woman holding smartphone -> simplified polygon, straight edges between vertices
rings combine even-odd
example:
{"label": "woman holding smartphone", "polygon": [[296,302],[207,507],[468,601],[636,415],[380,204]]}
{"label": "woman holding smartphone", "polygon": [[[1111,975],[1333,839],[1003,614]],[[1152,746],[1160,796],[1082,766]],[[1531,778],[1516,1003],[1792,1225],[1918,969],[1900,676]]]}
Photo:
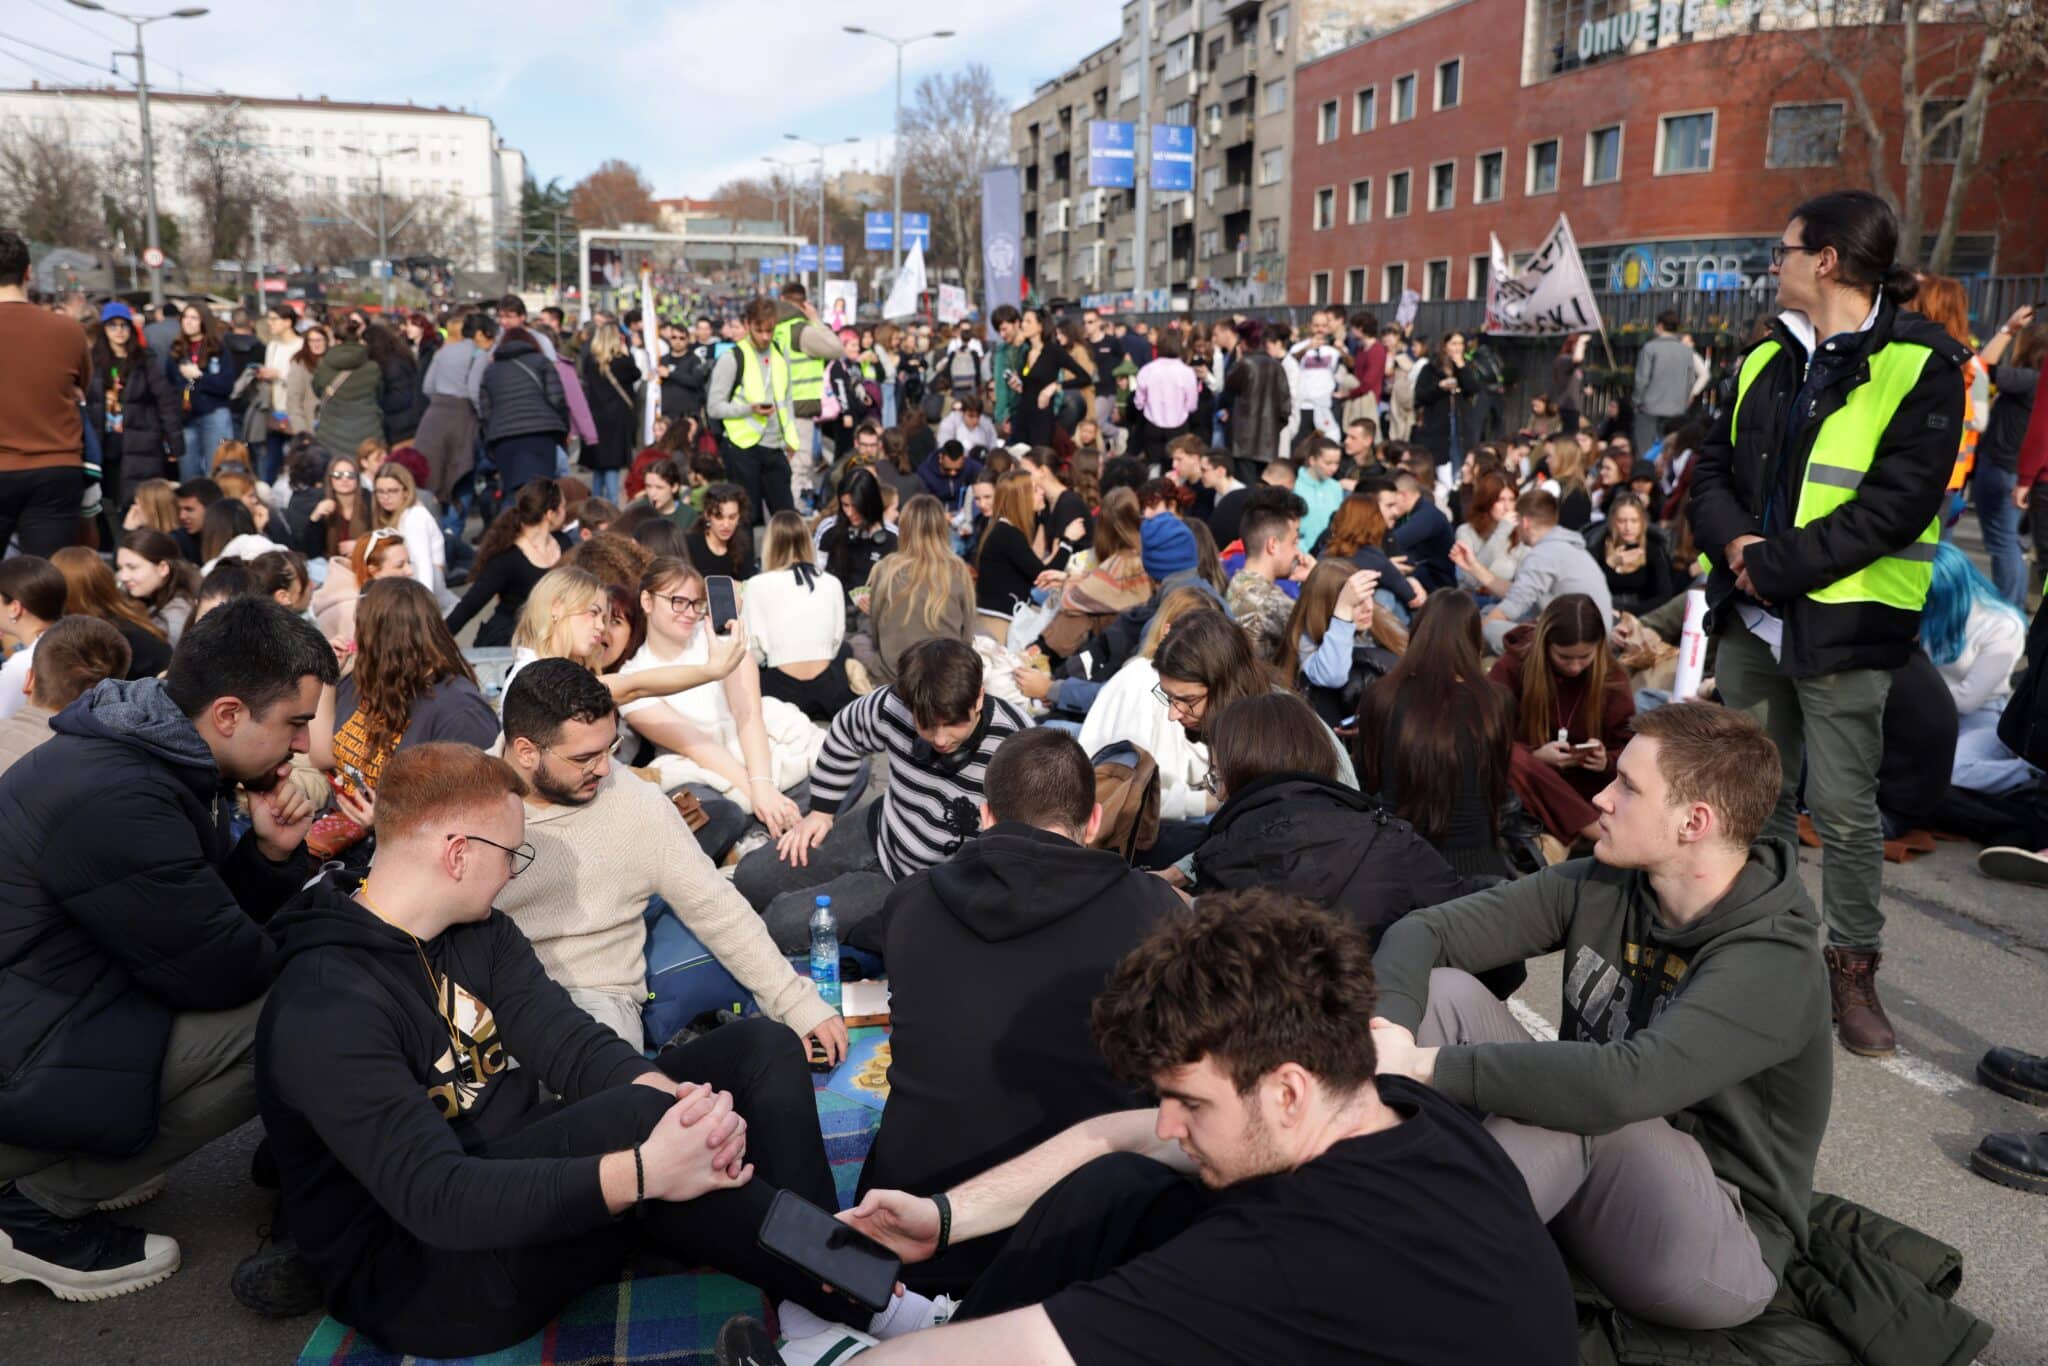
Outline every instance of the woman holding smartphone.
{"label": "woman holding smartphone", "polygon": [[1488,675],[1511,694],[1516,720],[1511,781],[1524,803],[1552,835],[1569,846],[1577,838],[1596,838],[1598,815],[1590,800],[1612,780],[1620,751],[1627,742],[1635,706],[1626,671],[1619,666],[1608,644],[1606,618],[1590,595],[1568,593],[1550,602],[1535,624],[1517,627],[1507,635],[1505,652]]}

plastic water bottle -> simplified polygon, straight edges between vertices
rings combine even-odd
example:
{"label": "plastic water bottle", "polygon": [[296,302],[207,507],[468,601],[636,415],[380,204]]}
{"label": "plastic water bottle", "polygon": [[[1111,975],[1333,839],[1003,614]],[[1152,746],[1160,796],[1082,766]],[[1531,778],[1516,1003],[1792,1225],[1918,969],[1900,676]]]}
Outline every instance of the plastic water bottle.
{"label": "plastic water bottle", "polygon": [[841,1007],[840,952],[836,923],[831,908],[831,898],[825,894],[816,898],[814,912],[809,922],[810,940],[810,972],[821,998],[836,1010]]}

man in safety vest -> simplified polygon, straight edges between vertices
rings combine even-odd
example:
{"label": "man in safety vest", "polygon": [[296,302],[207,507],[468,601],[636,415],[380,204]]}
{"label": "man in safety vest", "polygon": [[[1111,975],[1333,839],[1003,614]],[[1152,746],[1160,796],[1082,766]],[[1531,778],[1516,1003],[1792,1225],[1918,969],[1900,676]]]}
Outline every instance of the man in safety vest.
{"label": "man in safety vest", "polygon": [[1719,636],[1717,683],[1727,704],[1753,712],[1781,750],[1785,781],[1768,833],[1794,839],[1799,782],[1823,847],[1823,901],[1833,1013],[1842,1044],[1862,1056],[1889,1056],[1897,1043],[1874,986],[1884,928],[1880,902],[1884,831],[1876,797],[1883,711],[1891,675],[1912,653],[1931,578],[1940,512],[1964,417],[1962,367],[1969,353],[1940,327],[1899,306],[1914,294],[1913,276],[1897,264],[1898,225],[1890,209],[1873,193],[1846,190],[1819,196],[1797,208],[1771,256],[1782,312],[1741,366],[1735,401],[1700,454],[1688,507],[1695,538],[1710,560],[1708,629]]}
{"label": "man in safety vest", "polygon": [[[774,330],[774,344],[790,367],[792,403],[799,439],[791,453],[792,485],[800,499],[820,481],[814,477],[815,422],[822,412],[827,364],[844,354],[835,332],[822,323],[802,281],[792,280],[783,287]],[[821,489],[813,501],[827,501]]]}
{"label": "man in safety vest", "polygon": [[[764,520],[775,511],[792,510],[792,455],[802,452],[807,460],[806,437],[796,418],[797,383],[794,369],[781,345],[777,302],[764,296],[750,300],[742,312],[743,329],[735,345],[717,357],[707,393],[706,415],[719,425],[720,448],[728,476],[744,489],[749,499],[748,516]],[[793,332],[791,339],[813,357],[829,345],[828,360],[840,356],[840,345],[823,327],[812,325]]]}

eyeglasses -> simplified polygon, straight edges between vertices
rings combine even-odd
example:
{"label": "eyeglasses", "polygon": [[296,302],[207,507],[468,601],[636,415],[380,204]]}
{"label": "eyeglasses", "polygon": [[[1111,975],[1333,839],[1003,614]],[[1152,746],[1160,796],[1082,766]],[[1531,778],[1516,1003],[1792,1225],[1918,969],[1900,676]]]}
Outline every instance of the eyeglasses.
{"label": "eyeglasses", "polygon": [[1780,242],[1770,248],[1770,260],[1773,267],[1781,267],[1787,255],[1794,252],[1817,253],[1826,248],[1813,248],[1808,246],[1788,244]]}
{"label": "eyeglasses", "polygon": [[618,757],[628,737],[628,732],[622,729],[609,747],[595,756],[585,759],[579,759],[559,753],[552,749],[543,748],[542,752],[576,766],[585,778],[598,772],[608,758]]}
{"label": "eyeglasses", "polygon": [[451,840],[460,838],[480,842],[507,853],[510,864],[510,877],[515,879],[530,867],[537,855],[531,843],[524,843],[516,848],[504,845],[479,835],[450,833],[447,838]]}
{"label": "eyeglasses", "polygon": [[706,612],[707,600],[680,594],[664,594],[656,593],[651,595],[655,601],[665,604],[672,613],[685,616],[700,617]]}
{"label": "eyeglasses", "polygon": [[1192,716],[1197,709],[1205,704],[1209,693],[1207,688],[1201,689],[1199,695],[1187,698],[1176,697],[1166,692],[1162,685],[1155,685],[1152,692],[1156,699],[1168,708],[1169,713],[1178,712]]}

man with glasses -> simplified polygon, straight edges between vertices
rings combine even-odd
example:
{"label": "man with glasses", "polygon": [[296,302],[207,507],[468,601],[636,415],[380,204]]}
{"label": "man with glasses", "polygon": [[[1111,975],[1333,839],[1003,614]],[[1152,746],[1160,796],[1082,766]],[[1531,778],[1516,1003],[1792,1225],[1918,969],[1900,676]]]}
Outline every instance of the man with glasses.
{"label": "man with glasses", "polygon": [[[392,1352],[437,1357],[490,1353],[528,1337],[585,1287],[613,1279],[642,1251],[725,1271],[816,1313],[840,1318],[850,1306],[757,1244],[759,1226],[779,1187],[829,1208],[836,1204],[802,1049],[793,1033],[767,1020],[742,1020],[663,1053],[655,1064],[585,1014],[545,972],[521,930],[496,907],[526,859],[526,784],[514,766],[469,746],[430,742],[393,755],[377,795],[378,846],[367,878],[341,873],[314,881],[275,921],[285,965],[256,1032],[258,1092],[280,1173],[284,1212],[324,1304],[339,1318]],[[573,790],[587,744],[556,738],[575,760],[556,775]],[[891,1310],[917,1323],[926,1301]]]}
{"label": "man with glasses", "polygon": [[525,783],[525,827],[540,860],[536,873],[507,887],[496,903],[525,933],[549,976],[585,1011],[637,1049],[643,1046],[642,1006],[649,998],[646,918],[672,912],[686,930],[696,956],[710,954],[722,970],[703,973],[702,1001],[685,1019],[751,994],[762,1013],[809,1037],[836,1063],[848,1040],[844,1022],[777,950],[759,917],[710,861],[659,786],[614,769],[613,758],[624,734],[610,693],[597,676],[565,659],[531,663],[509,686],[503,700],[504,756]]}

